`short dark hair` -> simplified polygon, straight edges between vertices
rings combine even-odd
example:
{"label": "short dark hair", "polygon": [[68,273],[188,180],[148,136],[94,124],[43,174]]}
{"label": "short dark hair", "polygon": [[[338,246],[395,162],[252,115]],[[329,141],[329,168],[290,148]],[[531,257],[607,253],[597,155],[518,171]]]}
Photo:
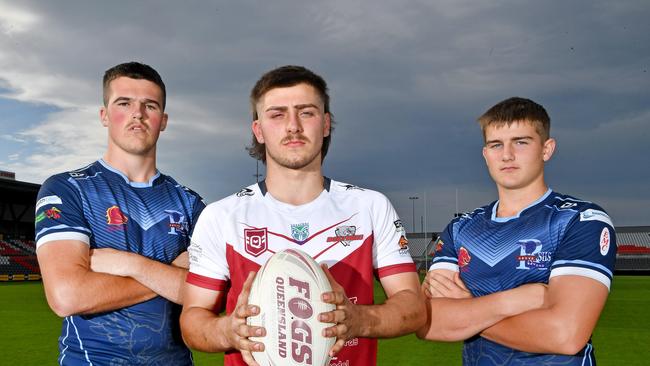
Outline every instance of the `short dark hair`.
{"label": "short dark hair", "polygon": [[532,123],[544,143],[550,136],[550,118],[543,106],[529,99],[518,97],[511,97],[496,104],[478,118],[483,134],[485,141],[485,131],[488,126],[493,125],[497,126],[510,125],[517,122],[528,122]]}
{"label": "short dark hair", "polygon": [[162,109],[164,110],[166,103],[166,87],[161,77],[157,71],[148,65],[137,62],[126,62],[128,63],[123,63],[110,68],[104,73],[103,82],[103,101],[105,106],[108,106],[109,92],[109,86],[112,81],[120,77],[126,77],[134,79],[142,79],[150,81],[159,86],[162,92]]}
{"label": "short dark hair", "polygon": [[[257,113],[256,106],[265,93],[276,88],[291,87],[303,83],[312,86],[318,93],[324,105],[324,113],[330,114],[330,134],[324,137],[321,152],[321,164],[327,153],[331,140],[332,133],[334,129],[334,117],[330,110],[330,99],[327,84],[323,78],[310,70],[302,66],[286,65],[266,72],[256,83],[250,94],[250,101],[253,120],[257,120],[259,117]],[[266,163],[266,153],[264,144],[258,142],[253,134],[251,145],[246,149],[251,157]]]}

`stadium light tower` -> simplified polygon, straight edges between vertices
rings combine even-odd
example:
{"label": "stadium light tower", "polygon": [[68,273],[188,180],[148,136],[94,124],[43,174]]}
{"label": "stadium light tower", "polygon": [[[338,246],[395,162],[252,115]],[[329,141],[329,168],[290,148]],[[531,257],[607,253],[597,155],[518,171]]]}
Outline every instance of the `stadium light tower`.
{"label": "stadium light tower", "polygon": [[412,223],[413,231],[411,232],[415,233],[415,215],[414,210],[415,200],[416,200],[420,197],[416,196],[410,196],[409,199],[410,200],[412,201]]}

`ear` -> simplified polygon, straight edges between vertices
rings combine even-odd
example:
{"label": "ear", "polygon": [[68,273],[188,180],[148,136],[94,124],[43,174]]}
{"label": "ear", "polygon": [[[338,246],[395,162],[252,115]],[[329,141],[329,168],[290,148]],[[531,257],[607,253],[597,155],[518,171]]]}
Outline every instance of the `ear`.
{"label": "ear", "polygon": [[99,113],[100,117],[100,121],[104,127],[108,127],[108,115],[107,108],[103,106],[100,109]]}
{"label": "ear", "polygon": [[487,153],[487,148],[485,145],[482,149],[482,155],[485,161],[487,162],[486,151]]}
{"label": "ear", "polygon": [[323,134],[324,137],[328,137],[330,135],[331,129],[331,117],[330,113],[325,113],[324,129]]}
{"label": "ear", "polygon": [[550,160],[554,152],[556,146],[556,142],[554,138],[549,138],[544,142],[543,147],[543,153],[542,158],[543,156],[543,161],[546,162]]}
{"label": "ear", "polygon": [[166,128],[168,120],[168,115],[167,113],[163,113],[163,114],[160,127],[160,131],[164,131]]}
{"label": "ear", "polygon": [[263,135],[261,130],[261,126],[259,120],[254,120],[251,126],[252,132],[256,139],[258,143],[263,144],[265,143]]}

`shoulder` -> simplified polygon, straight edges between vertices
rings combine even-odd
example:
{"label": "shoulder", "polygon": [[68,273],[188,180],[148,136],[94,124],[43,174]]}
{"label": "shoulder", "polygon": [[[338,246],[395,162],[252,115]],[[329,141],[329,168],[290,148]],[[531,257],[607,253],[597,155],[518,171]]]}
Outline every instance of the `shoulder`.
{"label": "shoulder", "polygon": [[76,181],[88,178],[97,175],[97,169],[94,162],[84,167],[69,171],[56,174],[51,176],[45,180],[41,187],[41,191],[48,190],[64,189],[71,186],[77,186]]}
{"label": "shoulder", "polygon": [[614,226],[610,217],[602,207],[593,202],[555,192],[553,192],[550,198],[552,199],[548,205],[557,211],[570,217],[571,219],[582,222],[595,221],[599,221],[609,225],[613,228]]}
{"label": "shoulder", "polygon": [[449,226],[462,226],[467,224],[473,221],[478,219],[482,219],[486,217],[490,217],[492,208],[496,202],[493,202],[488,205],[476,208],[474,210],[462,213],[459,213],[450,221]]}
{"label": "shoulder", "polygon": [[160,174],[164,177],[163,178],[167,183],[172,185],[177,189],[190,198],[192,198],[199,201],[203,201],[203,198],[195,191],[186,186],[179,183],[172,177],[168,175]]}
{"label": "shoulder", "polygon": [[348,183],[330,180],[330,193],[341,198],[358,199],[368,203],[385,203],[389,202],[388,198],[380,192]]}
{"label": "shoulder", "polygon": [[262,193],[256,183],[247,187],[242,188],[236,192],[212,203],[208,204],[204,212],[209,212],[213,215],[232,215],[241,210],[242,210],[251,205],[261,202]]}

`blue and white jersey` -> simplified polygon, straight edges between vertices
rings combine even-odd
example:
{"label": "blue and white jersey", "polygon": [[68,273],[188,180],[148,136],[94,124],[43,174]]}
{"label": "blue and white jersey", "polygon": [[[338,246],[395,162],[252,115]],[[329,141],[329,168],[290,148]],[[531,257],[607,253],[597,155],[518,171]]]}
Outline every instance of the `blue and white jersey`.
{"label": "blue and white jersey", "polygon": [[[200,197],[192,191],[180,185],[171,177],[158,173],[147,183],[130,182],[126,176],[103,161],[99,160],[82,169],[52,176],[41,187],[36,205],[36,248],[55,240],[74,240],[86,243],[92,248],[110,248],[132,252],[168,264],[188,248],[192,231],[199,214],[205,206]],[[59,343],[59,363],[63,365],[192,365],[191,354],[182,342],[179,324],[180,307],[159,296],[150,300],[114,311],[90,315],[76,315],[65,317]]]}
{"label": "blue and white jersey", "polygon": [[[600,282],[609,289],[611,283],[616,254],[616,243],[614,227],[607,213],[595,204],[554,192],[549,189],[541,198],[523,210],[516,217],[502,218],[496,217],[498,201],[454,219],[441,234],[430,270],[445,269],[460,272],[460,277],[474,296],[481,296],[514,288],[527,283],[548,283],[551,277],[565,275],[585,276]],[[577,354],[573,356],[534,354],[518,351],[477,336],[465,341],[463,352],[463,365],[589,365],[595,362],[591,341]]]}

